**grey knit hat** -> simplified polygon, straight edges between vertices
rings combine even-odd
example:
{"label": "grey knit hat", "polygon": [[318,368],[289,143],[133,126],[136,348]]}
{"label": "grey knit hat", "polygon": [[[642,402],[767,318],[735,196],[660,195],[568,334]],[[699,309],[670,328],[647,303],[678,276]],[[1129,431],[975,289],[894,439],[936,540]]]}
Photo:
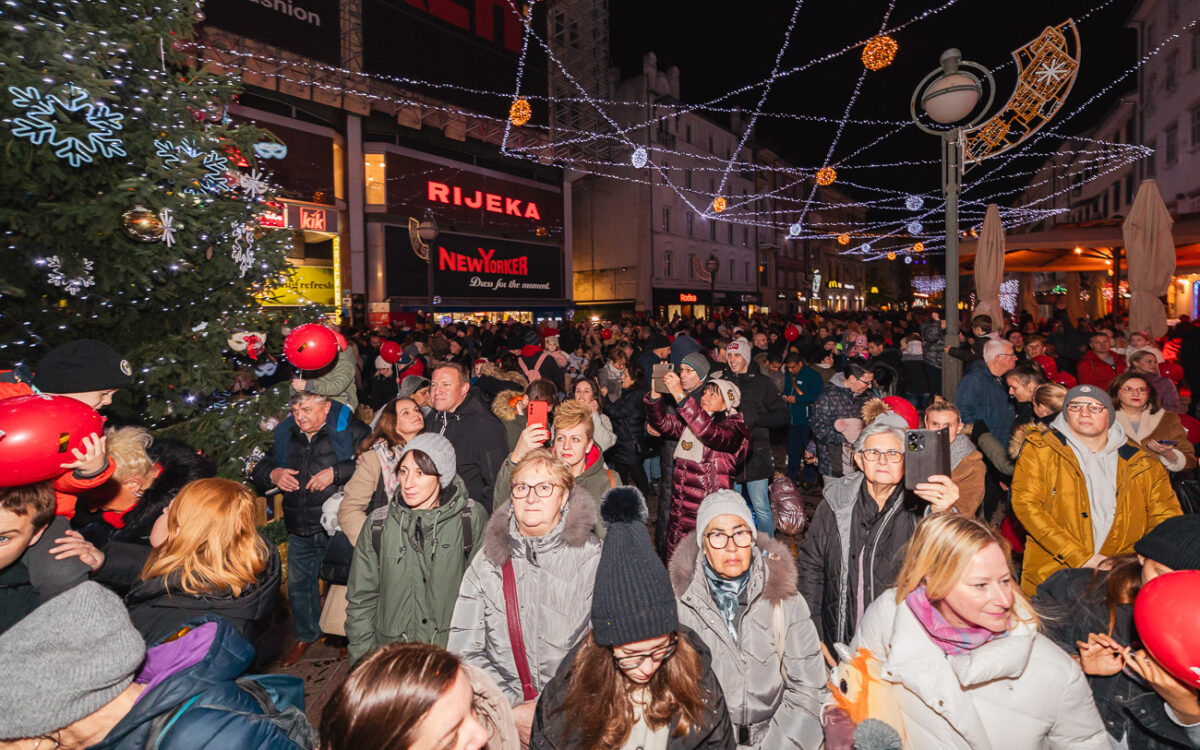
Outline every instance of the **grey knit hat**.
{"label": "grey knit hat", "polygon": [[1064,413],[1073,400],[1080,398],[1090,398],[1104,406],[1108,413],[1110,426],[1115,420],[1115,410],[1110,396],[1102,389],[1093,385],[1081,384],[1073,387],[1067,391],[1062,405]]}
{"label": "grey knit hat", "polygon": [[653,548],[645,523],[648,513],[642,494],[632,486],[618,486],[606,491],[601,498],[600,513],[607,530],[594,580],[591,620],[594,640],[599,646],[617,646],[658,637],[677,631],[679,625],[674,593],[666,569]]}
{"label": "grey knit hat", "polygon": [[456,474],[456,452],[450,441],[443,436],[435,433],[421,433],[411,440],[404,446],[401,455],[401,461],[410,451],[417,450],[428,456],[433,461],[438,473],[440,486],[445,489],[452,483]]}
{"label": "grey knit hat", "polygon": [[403,378],[398,393],[398,397],[403,398],[411,398],[413,394],[422,389],[431,385],[431,380],[422,376],[414,375],[410,375]]}
{"label": "grey knit hat", "polygon": [[147,652],[142,638],[131,623],[121,599],[98,583],[86,581],[41,605],[0,636],[0,690],[0,739],[18,739],[35,737],[64,728],[110,703],[131,684]]}
{"label": "grey knit hat", "polygon": [[703,535],[707,530],[708,524],[715,518],[722,515],[735,515],[742,519],[751,530],[755,529],[754,519],[747,502],[740,494],[728,489],[720,489],[704,498],[697,511],[696,524],[696,529],[699,535]]}
{"label": "grey knit hat", "polygon": [[705,380],[708,376],[711,370],[711,365],[709,360],[701,351],[693,352],[682,358],[681,365],[686,365],[695,371],[701,381]]}

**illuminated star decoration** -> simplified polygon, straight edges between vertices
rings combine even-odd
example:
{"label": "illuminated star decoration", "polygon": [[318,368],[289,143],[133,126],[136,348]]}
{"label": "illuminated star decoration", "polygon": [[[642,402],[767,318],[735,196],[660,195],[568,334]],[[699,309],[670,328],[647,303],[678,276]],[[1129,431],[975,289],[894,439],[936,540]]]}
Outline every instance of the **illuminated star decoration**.
{"label": "illuminated star decoration", "polygon": [[237,174],[237,183],[240,188],[245,191],[251,199],[256,199],[269,191],[269,185],[260,172],[256,169],[252,169],[249,174]]}
{"label": "illuminated star decoration", "polygon": [[239,267],[240,274],[243,278],[254,262],[254,234],[248,223],[241,223],[232,225],[231,257]]}
{"label": "illuminated star decoration", "polygon": [[1056,83],[1068,73],[1066,66],[1061,60],[1052,60],[1038,68],[1034,75],[1044,84]]}
{"label": "illuminated star decoration", "polygon": [[[39,146],[47,142],[55,148],[54,154],[76,168],[85,163],[92,163],[97,155],[104,158],[127,155],[117,134],[123,127],[124,115],[112,111],[106,102],[91,102],[88,92],[73,84],[59,87],[59,94],[46,94],[32,85],[24,88],[9,87],[13,106],[25,110],[25,115],[11,120],[10,129],[14,137],[27,139],[33,144]],[[64,124],[76,126],[71,115],[81,115],[88,129],[86,135],[68,135],[61,130]]]}
{"label": "illuminated star decoration", "polygon": [[47,278],[48,283],[61,288],[73,297],[79,294],[83,288],[93,286],[95,282],[91,273],[94,267],[94,262],[86,258],[82,258],[83,273],[75,276],[68,276],[63,272],[61,262],[58,256],[54,255],[44,261],[44,265],[48,267],[50,271]]}
{"label": "illuminated star decoration", "polygon": [[179,224],[176,223],[174,219],[172,209],[168,208],[162,208],[159,213],[159,219],[163,229],[162,241],[166,244],[167,247],[172,247],[175,241],[175,231],[179,228]]}
{"label": "illuminated star decoration", "polygon": [[631,162],[634,167],[639,169],[646,166],[648,158],[648,154],[646,148],[639,145],[633,152],[631,158]]}

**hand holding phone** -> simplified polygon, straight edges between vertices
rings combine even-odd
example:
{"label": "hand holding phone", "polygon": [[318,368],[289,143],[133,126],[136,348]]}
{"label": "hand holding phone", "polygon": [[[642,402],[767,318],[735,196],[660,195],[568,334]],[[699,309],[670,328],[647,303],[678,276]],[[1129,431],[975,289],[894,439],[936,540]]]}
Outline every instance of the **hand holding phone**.
{"label": "hand holding phone", "polygon": [[529,401],[527,408],[527,424],[532,425],[536,424],[546,428],[548,427],[548,416],[549,404],[544,401]]}
{"label": "hand holding phone", "polygon": [[931,477],[940,476],[948,477],[951,473],[948,429],[944,428],[938,431],[925,429],[909,430],[905,431],[905,489],[914,492],[919,484],[928,484]]}
{"label": "hand holding phone", "polygon": [[664,376],[673,369],[669,363],[661,363],[652,365],[652,387],[655,392],[662,394],[669,393],[669,390],[664,380]]}

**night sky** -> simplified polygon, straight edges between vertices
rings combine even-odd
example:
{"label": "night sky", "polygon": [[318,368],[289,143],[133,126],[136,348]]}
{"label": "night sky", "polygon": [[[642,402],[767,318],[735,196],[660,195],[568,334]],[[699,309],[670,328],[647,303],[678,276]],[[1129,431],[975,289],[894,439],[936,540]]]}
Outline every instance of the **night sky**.
{"label": "night sky", "polygon": [[[912,91],[925,74],[937,67],[940,52],[955,45],[968,58],[993,69],[1011,60],[1011,50],[1031,41],[1044,27],[1075,17],[1081,37],[1081,72],[1062,112],[1070,112],[1136,62],[1136,35],[1124,26],[1134,7],[1134,0],[1012,0],[1003,3],[962,0],[893,34],[900,47],[893,65],[867,75],[850,117],[906,121]],[[612,59],[626,77],[640,73],[643,52],[654,50],[663,69],[673,64],[681,68],[682,99],[691,104],[765,78],[770,70],[795,5],[787,1],[759,0],[747,2],[610,0]],[[803,3],[783,69],[800,65],[878,33],[888,4],[880,0],[808,0]],[[764,108],[770,111],[841,117],[863,68],[858,49],[777,82]],[[761,120],[756,139],[804,167],[822,164],[835,130],[833,125]],[[859,163],[938,158],[937,140],[911,128],[856,159]],[[937,165],[881,170],[872,178],[891,188],[928,192],[940,183]],[[1052,122],[1065,132],[1080,133],[1095,125],[1115,97],[1134,88],[1137,79],[1132,74],[1103,98],[1069,120]],[[885,129],[848,126],[832,156],[834,162],[883,133]],[[896,0],[887,27],[892,28],[942,4],[931,0]],[[1014,87],[1016,70],[1011,64],[996,74],[998,92],[991,114],[1008,99]],[[758,92],[740,97],[741,106],[753,107]]]}

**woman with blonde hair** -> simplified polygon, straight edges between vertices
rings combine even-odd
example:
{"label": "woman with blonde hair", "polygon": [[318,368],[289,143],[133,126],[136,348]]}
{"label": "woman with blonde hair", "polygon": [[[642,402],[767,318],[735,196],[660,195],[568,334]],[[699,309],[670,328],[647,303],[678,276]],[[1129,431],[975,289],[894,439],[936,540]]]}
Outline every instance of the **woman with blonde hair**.
{"label": "woman with blonde hair", "polygon": [[[152,548],[140,572],[129,576],[132,584],[124,600],[132,623],[150,645],[178,631],[186,622],[207,614],[220,615],[249,640],[253,639],[255,623],[269,613],[275,602],[281,579],[281,565],[277,549],[257,532],[254,511],[257,496],[242,484],[225,479],[208,478],[194,481],[185,486],[160,516],[149,536]],[[97,570],[104,566],[105,554],[93,548],[74,553]],[[113,580],[121,578],[121,571],[109,571],[102,577]]]}
{"label": "woman with blonde hair", "polygon": [[880,675],[895,689],[909,748],[1081,748],[1110,750],[1111,746],[1084,675],[1077,664],[1040,631],[1040,621],[1012,574],[1005,540],[987,524],[963,515],[940,514],[927,517],[917,526],[893,590],[886,591],[869,606],[851,644],[851,653],[866,649],[881,662]]}

